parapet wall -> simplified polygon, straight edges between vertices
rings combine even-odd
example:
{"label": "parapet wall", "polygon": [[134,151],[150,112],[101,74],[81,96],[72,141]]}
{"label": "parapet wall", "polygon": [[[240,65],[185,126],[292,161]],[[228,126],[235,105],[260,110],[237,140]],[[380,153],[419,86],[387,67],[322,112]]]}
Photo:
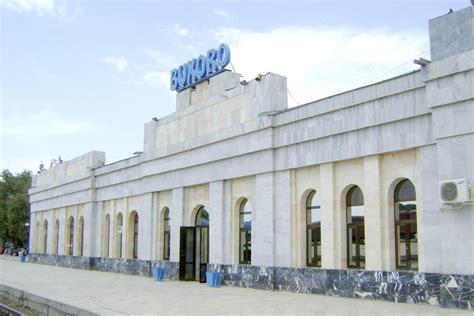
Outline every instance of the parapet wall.
{"label": "parapet wall", "polygon": [[153,151],[196,139],[207,138],[210,134],[247,123],[258,118],[262,113],[275,112],[287,109],[287,86],[285,77],[272,73],[268,73],[254,80],[241,83],[239,74],[226,71],[181,92],[176,95],[176,112],[159,120],[150,122],[145,125],[145,135],[144,150],[147,155]]}
{"label": "parapet wall", "polygon": [[68,161],[65,161],[41,173],[33,175],[32,184],[32,188],[46,186],[50,187],[62,184],[86,177],[90,175],[92,169],[105,165],[105,152],[96,151],[92,151]]}

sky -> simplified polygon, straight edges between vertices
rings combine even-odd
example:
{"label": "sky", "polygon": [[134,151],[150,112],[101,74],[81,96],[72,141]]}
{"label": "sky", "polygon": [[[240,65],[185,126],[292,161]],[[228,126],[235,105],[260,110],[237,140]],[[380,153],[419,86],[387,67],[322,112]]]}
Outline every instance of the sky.
{"label": "sky", "polygon": [[170,70],[224,42],[230,46],[232,66],[248,81],[260,73],[273,72],[288,77],[289,107],[306,103],[334,94],[392,77],[419,68],[411,62],[418,57],[429,58],[428,20],[470,5],[470,0],[432,1],[421,0],[377,1],[244,1],[198,1],[120,0],[112,1],[0,0],[0,168],[16,172],[26,169],[36,172],[41,161],[48,167],[52,158],[69,160],[92,150],[105,151],[107,164],[126,158],[143,149],[144,124],[154,118],[174,113],[176,92],[169,90]]}

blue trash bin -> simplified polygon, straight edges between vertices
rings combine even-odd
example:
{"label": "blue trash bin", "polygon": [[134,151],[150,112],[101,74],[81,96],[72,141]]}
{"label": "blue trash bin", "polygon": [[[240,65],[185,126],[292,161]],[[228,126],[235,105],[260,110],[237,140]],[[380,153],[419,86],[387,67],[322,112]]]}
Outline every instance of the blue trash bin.
{"label": "blue trash bin", "polygon": [[159,281],[163,281],[164,279],[165,269],[162,267],[155,267],[153,268],[152,269],[152,273],[155,280]]}
{"label": "blue trash bin", "polygon": [[25,261],[26,263],[26,256],[20,256],[20,262],[24,263]]}
{"label": "blue trash bin", "polygon": [[220,287],[221,285],[221,273],[219,272],[214,272],[213,275],[213,282],[212,286],[215,287]]}
{"label": "blue trash bin", "polygon": [[206,272],[206,283],[208,286],[212,286],[213,282],[213,272]]}

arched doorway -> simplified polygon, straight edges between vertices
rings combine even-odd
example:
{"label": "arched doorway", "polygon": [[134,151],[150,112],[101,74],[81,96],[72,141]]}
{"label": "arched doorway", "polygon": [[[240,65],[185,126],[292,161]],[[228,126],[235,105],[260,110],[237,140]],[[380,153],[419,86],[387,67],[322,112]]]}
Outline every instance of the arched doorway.
{"label": "arched doorway", "polygon": [[196,213],[194,221],[194,226],[181,227],[180,232],[180,251],[179,274],[179,280],[192,281],[196,280],[202,283],[207,281],[206,280],[207,263],[209,262],[209,215],[204,206],[200,206]]}

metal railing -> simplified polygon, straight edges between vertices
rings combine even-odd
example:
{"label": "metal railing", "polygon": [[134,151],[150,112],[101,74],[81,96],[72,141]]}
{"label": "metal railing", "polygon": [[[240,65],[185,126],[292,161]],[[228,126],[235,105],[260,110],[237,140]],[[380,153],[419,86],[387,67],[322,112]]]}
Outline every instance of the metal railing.
{"label": "metal railing", "polygon": [[0,303],[0,316],[24,316],[24,314],[16,310],[5,305]]}

